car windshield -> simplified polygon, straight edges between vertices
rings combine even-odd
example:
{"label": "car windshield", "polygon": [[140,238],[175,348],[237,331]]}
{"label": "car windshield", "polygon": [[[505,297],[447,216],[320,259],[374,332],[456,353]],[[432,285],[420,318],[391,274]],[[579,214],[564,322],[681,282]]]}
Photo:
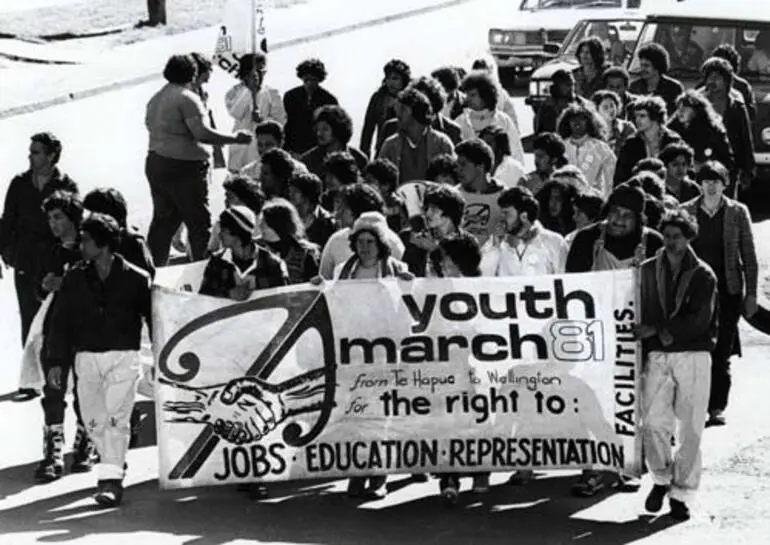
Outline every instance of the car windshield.
{"label": "car windshield", "polygon": [[520,10],[536,10],[581,7],[622,7],[622,0],[524,0],[521,5]]}
{"label": "car windshield", "polygon": [[558,57],[572,58],[576,57],[578,47],[581,41],[587,38],[595,36],[599,38],[604,45],[607,61],[615,65],[622,65],[630,56],[644,23],[643,20],[616,19],[618,20],[605,20],[597,21],[585,20],[578,23],[563,44]]}
{"label": "car windshield", "polygon": [[[651,42],[659,43],[668,51],[670,59],[669,75],[676,78],[699,77],[701,66],[719,44],[732,44],[741,56],[740,72],[743,77],[767,80],[770,76],[770,24],[747,21],[737,21],[733,24],[721,24],[717,26],[695,21],[670,22],[668,23],[647,23],[641,32],[636,51],[642,46]],[[633,75],[639,75],[639,59],[635,52],[629,67],[629,72]]]}

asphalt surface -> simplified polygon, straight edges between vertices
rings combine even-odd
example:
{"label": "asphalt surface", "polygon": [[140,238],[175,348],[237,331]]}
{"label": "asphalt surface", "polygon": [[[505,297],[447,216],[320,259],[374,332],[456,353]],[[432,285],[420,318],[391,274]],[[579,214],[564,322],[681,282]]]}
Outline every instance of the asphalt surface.
{"label": "asphalt surface", "polygon": [[[349,500],[344,493],[345,481],[289,483],[273,486],[271,499],[258,503],[246,499],[230,487],[168,492],[158,492],[156,452],[152,427],[144,429],[143,446],[130,452],[125,503],[120,510],[97,511],[88,497],[95,480],[92,475],[68,475],[54,484],[35,486],[31,477],[41,449],[42,412],[38,401],[14,404],[5,393],[15,390],[19,373],[18,318],[9,270],[0,282],[0,344],[4,353],[0,373],[0,543],[164,543],[211,544],[238,543],[316,543],[338,545],[373,543],[514,543],[531,544],[594,543],[764,543],[770,535],[766,514],[756,507],[770,504],[770,473],[765,466],[736,468],[737,460],[765,458],[770,396],[765,395],[770,373],[766,360],[768,337],[744,327],[744,358],[735,362],[734,387],[727,427],[707,430],[704,439],[704,473],[702,492],[693,506],[693,520],[676,525],[667,517],[648,517],[642,506],[649,482],[636,494],[605,492],[592,499],[572,499],[567,492],[576,472],[543,473],[526,488],[505,486],[506,474],[492,476],[492,493],[478,498],[464,492],[458,508],[448,513],[436,498],[437,482],[413,483],[406,476],[390,478],[388,498],[363,504]],[[145,103],[159,85],[151,83],[0,121],[0,197],[12,175],[25,168],[29,134],[48,129],[61,136],[65,146],[61,167],[79,182],[84,192],[101,185],[120,188],[129,202],[131,222],[146,230],[151,213],[149,195],[143,172],[146,137],[143,121]],[[268,82],[283,91],[297,84],[293,66],[309,55],[323,57],[331,76],[325,84],[352,113],[358,134],[367,100],[381,79],[381,66],[393,56],[408,60],[417,75],[445,63],[468,65],[485,48],[487,15],[476,6],[465,6],[276,52],[271,56]],[[218,73],[210,84],[211,101],[221,125],[229,126],[221,98],[233,81]],[[531,115],[521,99],[515,100],[521,128],[531,127]],[[220,173],[212,185],[214,209],[221,207]],[[68,414],[67,445],[74,439],[74,421]],[[759,244],[766,244],[770,232],[763,224]]]}

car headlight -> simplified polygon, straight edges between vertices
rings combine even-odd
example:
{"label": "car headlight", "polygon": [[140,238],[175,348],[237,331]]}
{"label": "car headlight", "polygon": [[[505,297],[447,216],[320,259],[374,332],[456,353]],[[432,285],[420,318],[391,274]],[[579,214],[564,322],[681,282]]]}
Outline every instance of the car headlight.
{"label": "car headlight", "polygon": [[770,145],[770,127],[765,127],[761,132],[761,139],[764,145]]}
{"label": "car headlight", "polygon": [[502,31],[492,30],[489,33],[489,43],[497,45],[504,43],[505,35]]}

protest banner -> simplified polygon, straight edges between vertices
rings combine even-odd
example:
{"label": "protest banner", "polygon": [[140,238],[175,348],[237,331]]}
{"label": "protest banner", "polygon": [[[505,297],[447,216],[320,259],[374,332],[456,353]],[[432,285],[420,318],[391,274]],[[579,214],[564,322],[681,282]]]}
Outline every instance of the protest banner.
{"label": "protest banner", "polygon": [[640,347],[631,334],[638,307],[632,270],[540,277],[358,281],[342,281],[321,286],[302,285],[256,292],[251,300],[240,303],[155,287],[153,296],[154,340],[161,487],[166,489],[229,483],[362,475],[431,472],[505,471],[526,468],[612,469],[639,476],[641,467],[639,412]]}
{"label": "protest banner", "polygon": [[268,50],[267,35],[265,16],[270,4],[267,0],[228,0],[224,7],[223,19],[220,25],[214,52],[213,63],[234,77],[237,77],[240,59],[245,55],[259,50],[266,54]]}

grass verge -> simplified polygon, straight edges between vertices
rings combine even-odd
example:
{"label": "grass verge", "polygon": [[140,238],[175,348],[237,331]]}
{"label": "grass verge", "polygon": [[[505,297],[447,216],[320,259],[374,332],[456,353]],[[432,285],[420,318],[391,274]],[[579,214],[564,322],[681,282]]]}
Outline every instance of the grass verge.
{"label": "grass verge", "polygon": [[[226,0],[167,0],[166,7],[168,24],[164,27],[148,28],[132,28],[137,22],[147,19],[147,0],[85,0],[78,2],[4,14],[0,27],[0,32],[28,38],[40,38],[45,36],[69,33],[78,35],[106,29],[126,28],[120,32],[99,38],[100,45],[114,46],[123,45],[157,37],[185,32],[217,24],[221,19]],[[280,8],[306,2],[311,0],[277,0],[274,6]]]}

